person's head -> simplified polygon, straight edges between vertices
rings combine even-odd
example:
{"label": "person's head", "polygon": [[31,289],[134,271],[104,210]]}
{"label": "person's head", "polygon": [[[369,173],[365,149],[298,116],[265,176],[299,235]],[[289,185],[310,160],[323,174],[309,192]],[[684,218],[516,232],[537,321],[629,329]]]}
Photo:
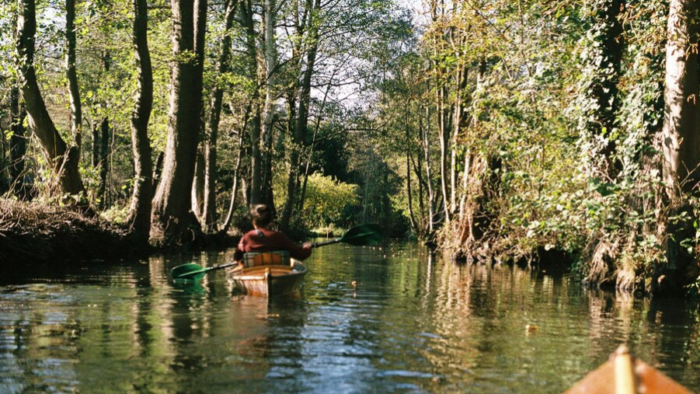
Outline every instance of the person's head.
{"label": "person's head", "polygon": [[254,226],[259,227],[267,227],[272,221],[272,213],[268,205],[264,204],[258,204],[251,209],[251,213],[252,219]]}

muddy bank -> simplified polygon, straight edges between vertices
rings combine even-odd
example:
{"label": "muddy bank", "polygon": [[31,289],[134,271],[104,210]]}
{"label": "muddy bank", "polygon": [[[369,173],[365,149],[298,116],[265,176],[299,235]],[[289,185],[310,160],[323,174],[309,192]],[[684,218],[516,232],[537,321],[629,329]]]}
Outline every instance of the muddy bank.
{"label": "muddy bank", "polygon": [[[137,247],[125,229],[97,217],[88,217],[67,208],[20,202],[0,198],[0,269],[4,272],[15,270],[18,266],[35,265],[63,265],[88,261],[111,260],[142,257],[157,250],[147,247]],[[187,247],[195,249],[217,247],[225,247],[236,244],[238,239],[224,234],[210,235],[199,234]]]}
{"label": "muddy bank", "polygon": [[67,208],[47,206],[33,203],[24,203],[6,199],[0,199],[0,265],[7,269],[7,265],[26,264],[49,264],[119,257],[138,252],[130,248],[126,231],[97,217],[89,218]]}

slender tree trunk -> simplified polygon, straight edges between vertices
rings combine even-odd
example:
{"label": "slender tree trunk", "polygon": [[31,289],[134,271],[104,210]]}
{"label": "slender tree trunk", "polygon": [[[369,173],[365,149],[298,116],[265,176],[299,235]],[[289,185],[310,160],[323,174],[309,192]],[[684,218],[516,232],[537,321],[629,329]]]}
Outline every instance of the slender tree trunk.
{"label": "slender tree trunk", "polygon": [[[248,203],[252,206],[258,204],[263,203],[262,190],[262,167],[263,169],[261,146],[261,112],[259,100],[259,92],[256,87],[252,98],[253,114],[250,123],[251,146],[250,179],[250,189]],[[252,1],[245,2],[245,6],[241,8],[241,12],[246,32],[246,43],[248,58],[248,72],[252,80],[257,81],[258,67],[255,26]]]}
{"label": "slender tree trunk", "polygon": [[[288,181],[287,192],[287,196],[281,220],[281,226],[282,231],[286,231],[289,227],[296,199],[300,163],[299,161],[300,153],[303,147],[308,125],[311,85],[317,55],[319,36],[318,26],[315,25],[316,19],[310,16],[309,19],[309,32],[310,46],[307,53],[306,64],[302,79],[294,138],[293,139],[293,148],[290,158],[290,175]],[[315,0],[313,4],[313,11],[311,15],[320,11],[321,5],[321,0]],[[311,0],[306,3],[311,5]]]}
{"label": "slender tree trunk", "polygon": [[275,113],[274,102],[276,98],[274,89],[277,64],[277,56],[275,35],[276,19],[275,0],[264,0],[263,14],[264,22],[264,54],[266,71],[264,84],[265,88],[265,97],[263,111],[263,125],[261,138],[264,148],[261,155],[263,164],[262,179],[262,194],[264,202],[274,209],[274,204],[272,192],[272,151],[273,129],[274,117]]}
{"label": "slender tree trunk", "polygon": [[454,109],[452,142],[450,150],[451,151],[450,180],[451,184],[450,189],[450,212],[453,216],[457,209],[457,194],[458,192],[457,181],[459,177],[457,167],[459,158],[458,157],[457,149],[459,145],[459,139],[466,116],[466,112],[464,109],[464,97],[467,85],[468,71],[465,66],[459,66],[456,75],[456,83]]}
{"label": "slender tree trunk", "polygon": [[14,84],[10,92],[11,127],[12,135],[9,142],[10,146],[10,173],[12,188],[16,196],[22,199],[26,199],[28,195],[24,182],[25,157],[27,149],[27,142],[24,121],[26,117],[26,112],[20,102],[20,95],[19,88]]}
{"label": "slender tree trunk", "polygon": [[297,212],[302,212],[304,208],[307,187],[310,168],[317,142],[317,137],[320,129],[320,125],[322,118],[321,114],[322,114],[325,108],[330,91],[333,84],[334,77],[339,69],[338,68],[334,70],[331,76],[319,109],[319,115],[316,119],[315,123],[313,136],[305,162],[303,178],[301,182],[301,191],[297,206]]}
{"label": "slender tree trunk", "polygon": [[[214,88],[211,103],[211,110],[208,125],[208,131],[204,143],[205,166],[204,173],[204,194],[203,198],[204,202],[202,216],[202,225],[205,231],[213,231],[216,223],[216,187],[217,144],[224,92],[224,88],[221,83],[217,83]],[[225,26],[226,33],[223,38],[221,43],[218,64],[218,72],[219,78],[223,77],[229,72],[230,68],[229,64],[231,49],[231,30],[233,26],[235,12],[238,2],[237,0],[228,0],[226,5]]]}
{"label": "slender tree trunk", "polygon": [[254,112],[250,123],[251,145],[250,183],[249,203],[251,207],[255,205],[264,203],[262,187],[262,175],[263,169],[261,143],[261,111],[259,103],[255,103]]}
{"label": "slender tree trunk", "polygon": [[[57,176],[62,194],[78,195],[84,192],[84,187],[78,170],[79,164],[79,153],[76,147],[69,149],[57,130],[49,114],[38,85],[34,62],[36,25],[36,17],[35,0],[18,0],[19,15],[18,20],[18,30],[16,46],[19,57],[20,84],[26,107],[29,126],[41,143],[45,157],[52,167],[53,173]],[[87,203],[79,203],[81,207],[89,211]]]}
{"label": "slender tree trunk", "polygon": [[[236,163],[233,174],[233,186],[232,186],[230,202],[226,218],[221,228],[221,232],[227,232],[231,224],[237,200],[238,188],[238,184],[242,160],[242,153],[244,149],[244,137],[247,124],[245,124],[239,134],[238,146],[238,150],[236,159]],[[250,110],[246,111],[246,119]]]}
{"label": "slender tree trunk", "polygon": [[171,76],[169,122],[162,178],[155,193],[151,226],[151,240],[154,244],[165,246],[189,240],[186,233],[190,221],[191,191],[196,159],[198,139],[201,131],[203,71],[207,0],[174,0],[171,2],[173,17],[173,51],[174,59]]}
{"label": "slender tree trunk", "polygon": [[418,181],[418,191],[419,213],[421,221],[421,236],[424,235],[426,228],[423,227],[426,223],[424,194],[425,196],[424,185],[424,180],[422,176],[423,161],[421,153],[416,153],[416,161],[413,165],[413,171]]}
{"label": "slender tree trunk", "polygon": [[148,128],[153,102],[153,78],[147,33],[148,21],[147,0],[133,0],[134,12],[133,38],[138,75],[138,88],[131,120],[131,133],[135,172],[133,193],[127,221],[130,231],[139,243],[146,244],[149,236],[152,207],[151,203],[154,187],[154,174],[151,155],[152,151],[148,134]]}
{"label": "slender tree trunk", "polygon": [[438,108],[437,112],[438,118],[438,132],[440,151],[440,158],[439,162],[440,172],[440,178],[441,194],[445,212],[445,220],[448,224],[450,221],[450,210],[448,184],[447,158],[448,144],[447,126],[445,106],[446,95],[447,95],[445,87],[438,87]]}
{"label": "slender tree trunk", "polygon": [[272,154],[273,150],[272,147],[274,127],[270,127],[269,133],[265,133],[261,138],[263,145],[261,149],[262,168],[261,175],[262,175],[261,186],[262,190],[261,195],[263,202],[271,208],[273,217],[276,217],[276,208],[274,204],[274,194],[272,180],[273,180],[272,167]]}
{"label": "slender tree trunk", "polygon": [[406,111],[405,117],[406,147],[407,145],[406,154],[406,186],[407,198],[409,214],[409,218],[412,231],[417,235],[420,235],[420,232],[417,227],[413,207],[413,203],[411,179],[411,171],[412,173],[411,164],[411,152],[410,135],[410,131],[408,121],[408,111]]}
{"label": "slender tree trunk", "polygon": [[96,124],[94,122],[91,126],[92,132],[92,150],[91,161],[92,167],[96,169],[99,165],[101,156],[100,151],[101,144],[100,139],[100,134],[102,121]]}
{"label": "slender tree trunk", "polygon": [[78,151],[78,156],[80,156],[80,151],[82,144],[82,108],[76,68],[76,39],[75,18],[76,14],[75,9],[75,0],[66,0],[66,41],[67,45],[66,52],[66,74],[68,83],[70,99],[71,121],[71,129],[74,140],[75,146]]}
{"label": "slender tree trunk", "polygon": [[426,128],[421,127],[423,130],[423,145],[425,161],[426,180],[428,191],[428,228],[431,238],[435,230],[434,224],[435,210],[435,195],[432,184],[432,172],[430,156],[430,144],[431,146],[429,129],[430,119],[430,111],[428,107],[426,107]]}
{"label": "slender tree trunk", "polygon": [[99,169],[100,182],[97,196],[101,199],[100,208],[106,207],[108,203],[106,189],[107,191],[109,164],[108,158],[109,156],[109,137],[110,125],[109,120],[106,116],[100,123],[100,136],[99,163],[98,161]]}
{"label": "slender tree trunk", "polygon": [[[93,167],[99,168],[100,181],[97,193],[97,197],[100,201],[100,209],[103,209],[108,203],[106,193],[108,181],[107,177],[109,172],[109,164],[108,160],[109,152],[109,138],[110,124],[108,116],[105,115],[100,122],[98,127],[93,127],[93,146],[92,157]],[[104,51],[101,55],[104,72],[107,73],[110,71],[111,63],[111,58],[108,51]],[[103,105],[107,108],[107,103],[103,101]]]}

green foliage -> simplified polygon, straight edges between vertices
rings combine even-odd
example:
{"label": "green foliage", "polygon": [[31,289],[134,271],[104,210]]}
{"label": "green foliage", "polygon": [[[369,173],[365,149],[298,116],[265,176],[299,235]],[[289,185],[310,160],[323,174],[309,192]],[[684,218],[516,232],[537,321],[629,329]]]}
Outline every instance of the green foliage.
{"label": "green foliage", "polygon": [[[334,227],[345,228],[352,222],[352,208],[359,202],[357,185],[349,184],[336,180],[329,176],[325,176],[319,173],[309,175],[306,193],[306,200],[303,211],[296,216],[306,229]],[[284,201],[286,196],[282,188],[276,188],[275,194],[279,201]],[[278,181],[278,186],[282,186]]]}
{"label": "green foliage", "polygon": [[[666,262],[664,226],[668,221],[690,221],[691,217],[670,217],[660,173],[660,146],[656,138],[663,121],[664,51],[668,6],[665,0],[593,1],[496,0],[454,3],[426,2],[423,17],[414,17],[391,1],[344,0],[309,9],[307,3],[287,2],[277,11],[277,68],[267,70],[259,3],[250,3],[253,25],[245,26],[240,11],[233,28],[225,32],[223,3],[209,4],[204,83],[206,102],[216,86],[225,90],[218,145],[217,202],[219,215],[226,212],[240,148],[243,152],[239,176],[250,186],[250,153],[252,125],[264,115],[265,94],[272,96],[274,126],[262,152],[272,176],[276,207],[284,206],[290,175],[310,173],[305,191],[303,175],[297,185],[304,195],[303,210],[297,203],[293,221],[299,227],[343,227],[359,222],[380,222],[402,235],[407,227],[418,237],[433,239],[439,228],[447,245],[465,249],[476,244],[488,245],[488,253],[510,257],[528,256],[543,248],[578,252],[597,239],[622,240],[621,260],[640,273]],[[89,198],[96,202],[100,171],[92,164],[93,131],[106,116],[111,123],[108,189],[111,220],[123,220],[133,180],[130,129],[137,78],[131,33],[133,13],[131,1],[117,0],[108,2],[79,2],[76,24],[78,40],[78,68],[85,122],[81,169]],[[68,99],[62,53],[64,38],[61,5],[40,1],[36,64],[41,88],[60,133],[71,143]],[[171,51],[172,17],[168,1],[149,1],[149,35],[154,77],[154,104],[149,130],[154,156],[166,149],[172,62],[194,60],[190,53],[175,59]],[[0,12],[0,70],[0,125],[6,130],[6,91],[17,82],[12,58],[15,5],[2,4]],[[34,175],[41,198],[48,200],[56,181],[33,139],[28,152],[28,171]],[[301,143],[293,142],[302,86],[312,50],[317,51],[310,83],[312,87],[308,124]],[[220,75],[217,62],[220,42],[226,34],[233,38],[229,71]],[[687,253],[697,254],[698,235],[676,241]],[[237,224],[244,226],[245,208],[239,207]],[[683,196],[685,203],[698,207],[692,196]],[[205,105],[203,124],[212,109]],[[301,162],[290,164],[295,153]],[[267,85],[270,71],[275,82]]]}

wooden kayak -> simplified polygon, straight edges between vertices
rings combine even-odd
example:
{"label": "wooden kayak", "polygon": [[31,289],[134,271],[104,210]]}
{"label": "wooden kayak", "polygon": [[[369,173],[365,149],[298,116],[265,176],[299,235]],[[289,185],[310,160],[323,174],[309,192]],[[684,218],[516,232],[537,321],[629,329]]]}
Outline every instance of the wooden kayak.
{"label": "wooden kayak", "polygon": [[625,345],[619,347],[617,351],[611,355],[610,359],[598,368],[587,375],[563,394],[675,394],[692,394],[690,391],[656,369],[640,360],[633,358]]}
{"label": "wooden kayak", "polygon": [[289,265],[268,265],[249,267],[245,267],[240,265],[228,271],[229,277],[234,286],[246,294],[257,296],[264,296],[271,297],[289,294],[299,290],[301,287],[303,279],[307,272],[306,266],[298,260],[291,259]]}

